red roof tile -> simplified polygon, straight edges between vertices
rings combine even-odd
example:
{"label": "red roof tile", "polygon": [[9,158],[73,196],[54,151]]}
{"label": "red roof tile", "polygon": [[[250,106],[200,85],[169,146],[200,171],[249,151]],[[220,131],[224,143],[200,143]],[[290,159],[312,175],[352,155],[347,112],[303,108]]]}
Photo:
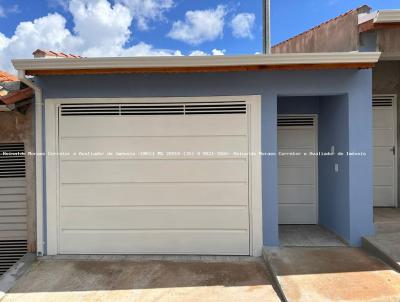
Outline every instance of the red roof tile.
{"label": "red roof tile", "polygon": [[61,52],[51,51],[47,50],[37,49],[33,54],[35,58],[42,57],[46,57],[65,58],[82,58],[81,56],[72,54],[68,54]]}
{"label": "red roof tile", "polygon": [[15,103],[31,98],[34,94],[34,92],[32,88],[28,87],[17,91],[11,92],[5,96],[0,97],[0,101],[7,105],[15,104]]}
{"label": "red roof tile", "polygon": [[3,71],[0,71],[0,82],[13,82],[18,81],[18,78],[15,76]]}

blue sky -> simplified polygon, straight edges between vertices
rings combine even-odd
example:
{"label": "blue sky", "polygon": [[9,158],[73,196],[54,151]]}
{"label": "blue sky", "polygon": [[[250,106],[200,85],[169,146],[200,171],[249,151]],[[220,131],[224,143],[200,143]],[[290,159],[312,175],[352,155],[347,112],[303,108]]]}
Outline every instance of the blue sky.
{"label": "blue sky", "polygon": [[[11,57],[28,57],[35,48],[41,48],[73,52],[89,56],[189,54],[253,54],[262,50],[261,0],[203,0],[199,1],[191,0],[0,0],[0,68],[10,69],[8,62]],[[272,44],[279,42],[360,5],[367,4],[376,9],[400,8],[400,2],[396,0],[271,0],[271,7]]]}

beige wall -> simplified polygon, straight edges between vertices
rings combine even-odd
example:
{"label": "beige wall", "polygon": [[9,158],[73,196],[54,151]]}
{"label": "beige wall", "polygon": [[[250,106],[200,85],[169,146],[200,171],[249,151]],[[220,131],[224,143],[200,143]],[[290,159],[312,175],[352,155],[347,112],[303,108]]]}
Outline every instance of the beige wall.
{"label": "beige wall", "polygon": [[378,30],[378,42],[379,50],[385,53],[385,55],[389,55],[395,53],[399,54],[400,50],[400,28],[394,28],[390,29]]}
{"label": "beige wall", "polygon": [[[34,152],[34,145],[33,120],[33,112],[31,104],[25,115],[16,111],[10,112],[0,112],[0,143],[4,143],[23,142],[25,146],[25,152]],[[27,200],[27,209],[28,213],[27,217],[28,235],[28,251],[32,252],[36,251],[36,227],[35,218],[36,214],[35,203],[35,191],[34,158],[33,156],[27,156],[26,159]]]}
{"label": "beige wall", "polygon": [[358,26],[358,14],[369,10],[369,7],[363,7],[321,25],[301,35],[297,36],[292,39],[273,47],[272,50],[273,53],[292,53],[327,52],[334,52],[353,51],[358,50],[359,37]]}

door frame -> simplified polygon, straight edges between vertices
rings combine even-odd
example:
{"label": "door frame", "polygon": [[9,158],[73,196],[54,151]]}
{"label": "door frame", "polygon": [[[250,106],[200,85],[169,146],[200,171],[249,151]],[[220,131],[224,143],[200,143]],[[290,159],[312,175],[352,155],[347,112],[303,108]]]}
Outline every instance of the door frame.
{"label": "door frame", "polygon": [[[312,117],[314,121],[314,137],[315,141],[314,152],[317,153],[319,152],[318,143],[318,132],[319,128],[318,119],[318,114],[278,114],[277,117],[281,116],[296,117]],[[315,156],[314,160],[315,162],[315,192],[316,204],[315,217],[316,225],[318,225],[319,221],[319,177],[318,156]],[[279,201],[278,203],[278,209],[279,207]],[[277,147],[278,149],[278,144]],[[278,168],[279,170],[279,165]]]}
{"label": "door frame", "polygon": [[[392,104],[394,128],[394,140],[393,140],[395,148],[394,165],[394,196],[393,205],[394,209],[399,207],[398,196],[398,158],[399,154],[398,135],[398,128],[397,121],[398,119],[397,114],[398,116],[397,109],[397,98],[398,100],[397,94],[373,94],[373,99],[376,98],[392,98],[393,100]],[[372,206],[375,207],[375,205]],[[373,111],[373,106],[372,109]]]}
{"label": "door frame", "polygon": [[45,129],[44,133],[46,153],[45,162],[45,174],[43,178],[36,181],[42,181],[46,189],[42,208],[37,209],[45,214],[43,222],[38,223],[38,233],[44,230],[44,235],[46,243],[45,255],[57,255],[59,252],[59,236],[58,231],[59,227],[59,158],[58,154],[59,138],[59,111],[61,104],[88,103],[128,103],[175,102],[207,102],[246,101],[247,105],[248,118],[249,156],[249,184],[249,248],[250,256],[258,257],[262,255],[263,241],[262,193],[261,128],[261,95],[248,95],[244,96],[217,96],[195,97],[171,97],[127,98],[53,98],[45,99]]}

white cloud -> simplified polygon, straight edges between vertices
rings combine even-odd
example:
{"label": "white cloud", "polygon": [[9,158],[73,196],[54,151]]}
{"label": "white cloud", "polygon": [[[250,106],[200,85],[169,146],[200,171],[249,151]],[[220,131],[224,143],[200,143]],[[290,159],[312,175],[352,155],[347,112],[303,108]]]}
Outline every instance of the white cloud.
{"label": "white cloud", "polygon": [[122,50],[121,55],[128,56],[181,56],[183,55],[180,50],[159,49],[154,48],[152,45],[147,44],[143,42],[141,42],[129,48],[125,49]]}
{"label": "white cloud", "polygon": [[196,51],[192,51],[189,55],[190,56],[205,56],[209,55],[205,52],[200,50],[194,50]]}
{"label": "white cloud", "polygon": [[225,55],[226,50],[225,49],[221,50],[217,49],[213,49],[212,51],[212,55],[216,56]]}
{"label": "white cloud", "polygon": [[129,9],[118,2],[113,6],[106,0],[71,0],[68,8],[73,17],[74,27],[73,32],[67,29],[65,18],[57,13],[48,15],[30,22],[21,22],[17,27],[13,36],[8,38],[0,32],[0,69],[13,71],[10,59],[15,58],[31,58],[33,51],[39,48],[77,54],[85,56],[149,56],[182,55],[180,51],[155,48],[151,45],[141,42],[130,47],[126,46],[132,33],[130,29],[133,17]]}
{"label": "white cloud", "polygon": [[121,3],[128,7],[130,10],[134,20],[140,30],[147,30],[149,27],[149,22],[156,20],[164,20],[164,14],[174,6],[174,0],[117,0]]}
{"label": "white cloud", "polygon": [[233,36],[237,38],[253,38],[253,36],[252,32],[255,22],[255,15],[250,13],[240,13],[233,18],[230,25],[232,29]]}
{"label": "white cloud", "polygon": [[74,32],[79,38],[82,44],[80,48],[85,50],[81,53],[85,56],[97,56],[101,55],[110,56],[117,55],[118,50],[122,48],[129,38],[131,34],[129,27],[132,21],[132,17],[128,8],[120,4],[116,4],[112,7],[110,3],[106,0],[70,0],[69,10],[73,16],[74,24]]}
{"label": "white cloud", "polygon": [[168,34],[168,37],[177,40],[185,42],[192,45],[198,45],[204,42],[215,40],[223,36],[224,20],[226,13],[226,6],[220,5],[215,9],[191,11],[186,12],[184,21],[175,21],[171,30]]}
{"label": "white cloud", "polygon": [[5,35],[0,32],[0,51],[6,48],[8,45],[10,41],[10,39],[8,39]]}
{"label": "white cloud", "polygon": [[188,55],[190,56],[207,56],[211,55],[216,56],[225,55],[226,50],[213,49],[210,54],[201,50],[197,50],[193,51]]}
{"label": "white cloud", "polygon": [[1,50],[0,61],[0,68],[8,70],[12,70],[10,59],[13,58],[24,58],[31,57],[32,52],[37,48],[51,49],[65,51],[72,49],[76,49],[79,43],[79,39],[73,36],[70,31],[65,28],[66,21],[60,14],[49,14],[48,16],[37,19],[32,22],[21,22],[17,27],[13,36],[6,40],[6,46]]}

